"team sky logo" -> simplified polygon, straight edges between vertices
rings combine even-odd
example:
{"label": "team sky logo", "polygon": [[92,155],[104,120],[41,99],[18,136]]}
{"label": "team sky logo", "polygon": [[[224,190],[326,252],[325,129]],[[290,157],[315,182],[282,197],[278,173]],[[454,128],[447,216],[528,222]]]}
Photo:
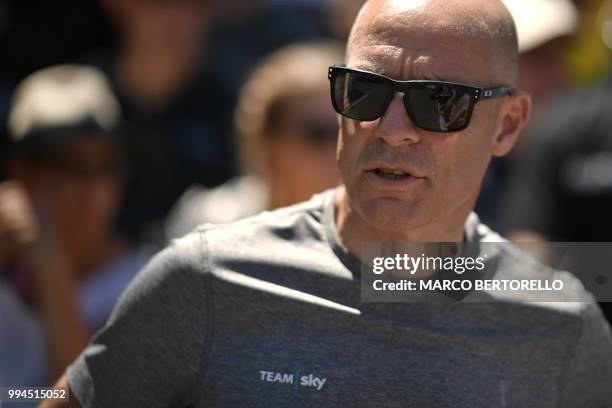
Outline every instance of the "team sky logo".
{"label": "team sky logo", "polygon": [[291,385],[295,388],[301,387],[305,387],[319,391],[324,387],[327,379],[318,377],[313,374],[303,375],[297,374],[299,373],[294,374],[260,370],[259,373],[260,381],[274,383]]}

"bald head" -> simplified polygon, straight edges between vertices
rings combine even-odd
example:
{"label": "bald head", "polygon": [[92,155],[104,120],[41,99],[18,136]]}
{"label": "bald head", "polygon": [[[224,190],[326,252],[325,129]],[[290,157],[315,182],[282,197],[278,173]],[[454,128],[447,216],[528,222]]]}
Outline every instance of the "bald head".
{"label": "bald head", "polygon": [[[376,57],[394,53],[397,60],[402,58],[396,54],[404,51],[408,59],[412,53],[418,57],[432,53],[438,58],[448,56],[451,63],[477,74],[479,78],[468,78],[483,85],[500,84],[515,85],[517,76],[518,43],[516,29],[511,15],[500,0],[368,0],[361,10],[353,26],[347,48],[347,61],[360,60],[360,65],[386,72],[390,67],[381,67],[385,60]],[[463,78],[446,77],[442,74],[437,78],[410,78],[414,79],[430,79],[459,80]],[[424,76],[437,76],[435,73]]]}

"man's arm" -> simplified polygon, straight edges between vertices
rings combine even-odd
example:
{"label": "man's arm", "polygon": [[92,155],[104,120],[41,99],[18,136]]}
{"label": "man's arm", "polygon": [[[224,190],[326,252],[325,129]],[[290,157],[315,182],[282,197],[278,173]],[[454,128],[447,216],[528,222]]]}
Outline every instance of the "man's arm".
{"label": "man's arm", "polygon": [[[81,408],[75,398],[69,397],[70,398],[68,402],[52,401],[46,401],[41,404],[38,408]],[[54,388],[57,389],[64,389],[69,391],[69,386],[67,376],[63,375],[57,383]]]}
{"label": "man's arm", "polygon": [[36,216],[34,206],[22,184],[14,181],[0,182],[0,270],[7,263],[12,263],[14,267],[32,272],[36,298],[37,309],[46,330],[48,347],[50,373],[53,379],[59,377],[86,345],[91,337],[77,306],[75,276],[59,246],[54,231],[58,230],[49,220],[45,221]]}
{"label": "man's arm", "polygon": [[209,330],[208,297],[208,277],[202,269],[208,264],[204,261],[199,235],[193,234],[155,256],[127,288],[104,328],[94,336],[90,344],[68,368],[58,386],[69,387],[71,401],[80,405],[46,405],[64,407],[128,407],[132,408],[167,407],[190,404],[199,398],[201,363],[207,351],[206,334]]}

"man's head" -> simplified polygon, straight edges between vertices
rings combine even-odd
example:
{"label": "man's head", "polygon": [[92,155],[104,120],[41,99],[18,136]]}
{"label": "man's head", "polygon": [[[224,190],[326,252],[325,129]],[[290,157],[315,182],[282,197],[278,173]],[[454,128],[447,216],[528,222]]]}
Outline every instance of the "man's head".
{"label": "man's head", "polygon": [[[463,222],[474,206],[486,168],[492,156],[503,156],[512,148],[530,112],[530,99],[526,96],[518,95],[480,101],[475,104],[471,122],[465,130],[453,133],[435,133],[418,128],[408,116],[401,95],[396,93],[382,116],[374,121],[359,121],[342,117],[338,151],[338,158],[352,213],[365,223],[365,227],[393,236],[406,238],[411,235],[436,239],[435,235],[448,238],[449,230]],[[382,74],[397,80],[433,80],[454,82],[484,88],[503,85],[514,86],[517,78],[518,44],[512,17],[502,3],[496,0],[371,0],[364,5],[353,27],[347,49],[346,66]],[[379,170],[397,170],[410,175],[396,179],[381,178]]]}

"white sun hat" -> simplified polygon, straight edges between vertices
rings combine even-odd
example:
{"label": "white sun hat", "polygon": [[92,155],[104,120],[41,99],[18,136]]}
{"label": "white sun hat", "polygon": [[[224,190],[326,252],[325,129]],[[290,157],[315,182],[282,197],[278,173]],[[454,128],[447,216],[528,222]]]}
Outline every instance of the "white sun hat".
{"label": "white sun hat", "polygon": [[32,74],[23,80],[16,89],[8,119],[8,129],[14,142],[24,141],[34,134],[50,131],[56,129],[79,128],[99,133],[110,132],[116,128],[120,119],[120,110],[119,105],[111,90],[110,84],[105,75],[97,69],[90,67],[78,65],[60,65],[43,69]]}
{"label": "white sun hat", "polygon": [[574,35],[577,30],[579,22],[579,14],[576,6],[569,0],[502,0],[511,13],[514,19],[517,28],[520,52],[524,53],[539,47],[552,40],[561,37]]}

